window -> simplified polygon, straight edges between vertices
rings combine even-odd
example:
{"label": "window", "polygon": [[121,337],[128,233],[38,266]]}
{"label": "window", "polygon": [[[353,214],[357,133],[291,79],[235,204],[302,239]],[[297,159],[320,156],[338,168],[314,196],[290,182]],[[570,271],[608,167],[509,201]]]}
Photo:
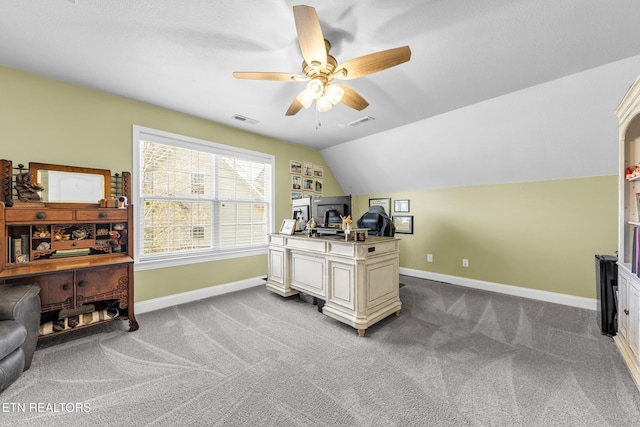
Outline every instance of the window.
{"label": "window", "polygon": [[274,161],[273,156],[134,125],[133,133],[134,159],[134,193],[137,269],[161,267],[266,253],[267,235],[271,230],[273,186],[272,173]]}

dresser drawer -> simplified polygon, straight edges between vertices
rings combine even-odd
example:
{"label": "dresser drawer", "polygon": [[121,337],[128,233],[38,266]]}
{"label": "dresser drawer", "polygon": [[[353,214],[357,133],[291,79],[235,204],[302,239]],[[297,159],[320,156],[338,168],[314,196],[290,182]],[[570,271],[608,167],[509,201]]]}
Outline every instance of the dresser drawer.
{"label": "dresser drawer", "polygon": [[8,223],[22,222],[37,223],[43,223],[55,221],[73,221],[73,211],[61,209],[62,210],[42,209],[44,210],[36,209],[21,209],[9,208],[5,210],[5,218]]}
{"label": "dresser drawer", "polygon": [[37,282],[41,289],[40,294],[41,304],[45,309],[44,311],[51,309],[69,308],[73,308],[74,282],[73,272],[62,273],[36,276],[31,276],[28,280]]}
{"label": "dresser drawer", "polygon": [[129,277],[128,276],[128,265],[119,265],[82,270],[78,270],[76,274],[77,292],[78,303],[82,304],[86,302],[107,299],[117,298],[127,290]]}
{"label": "dresser drawer", "polygon": [[56,250],[62,250],[81,249],[92,248],[96,246],[95,240],[91,239],[87,240],[79,240],[57,241],[54,240],[51,244],[51,249]]}
{"label": "dresser drawer", "polygon": [[104,209],[82,210],[76,210],[76,219],[79,221],[120,221],[127,220],[127,209]]}

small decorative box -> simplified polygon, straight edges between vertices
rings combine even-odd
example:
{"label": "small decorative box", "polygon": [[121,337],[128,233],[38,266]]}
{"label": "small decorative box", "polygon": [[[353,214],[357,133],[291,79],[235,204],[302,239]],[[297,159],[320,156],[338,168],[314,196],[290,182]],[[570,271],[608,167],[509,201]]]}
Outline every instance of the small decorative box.
{"label": "small decorative box", "polygon": [[346,230],[344,232],[346,242],[347,241],[355,241],[360,242],[365,241],[368,236],[368,229],[366,228],[354,228],[356,229]]}

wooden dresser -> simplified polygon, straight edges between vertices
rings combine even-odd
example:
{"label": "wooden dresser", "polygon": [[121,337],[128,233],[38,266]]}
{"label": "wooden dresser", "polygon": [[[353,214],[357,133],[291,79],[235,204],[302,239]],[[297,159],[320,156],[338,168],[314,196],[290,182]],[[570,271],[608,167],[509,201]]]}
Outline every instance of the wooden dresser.
{"label": "wooden dresser", "polygon": [[[41,338],[92,326],[109,321],[127,319],[130,331],[138,330],[138,325],[134,314],[133,269],[133,206],[113,207],[104,207],[99,203],[19,203],[5,192],[3,196],[5,200],[0,202],[0,260],[0,284],[35,280],[41,287]],[[129,192],[129,173],[123,173],[124,183],[124,194]]]}

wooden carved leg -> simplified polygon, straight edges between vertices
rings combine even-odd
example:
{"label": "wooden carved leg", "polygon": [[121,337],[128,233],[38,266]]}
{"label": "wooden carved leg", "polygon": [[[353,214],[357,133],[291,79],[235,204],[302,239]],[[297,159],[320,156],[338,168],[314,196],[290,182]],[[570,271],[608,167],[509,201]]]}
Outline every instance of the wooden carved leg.
{"label": "wooden carved leg", "polygon": [[139,325],[137,321],[134,316],[129,316],[129,325],[130,327],[129,332],[131,332],[135,331],[139,329]]}
{"label": "wooden carved leg", "polygon": [[357,332],[358,330],[359,337],[364,337],[365,335],[365,333],[366,329],[358,329]]}
{"label": "wooden carved leg", "polygon": [[135,314],[133,314],[133,308],[130,308],[129,313],[127,313],[127,317],[129,320],[129,332],[137,331],[139,327],[136,318]]}

